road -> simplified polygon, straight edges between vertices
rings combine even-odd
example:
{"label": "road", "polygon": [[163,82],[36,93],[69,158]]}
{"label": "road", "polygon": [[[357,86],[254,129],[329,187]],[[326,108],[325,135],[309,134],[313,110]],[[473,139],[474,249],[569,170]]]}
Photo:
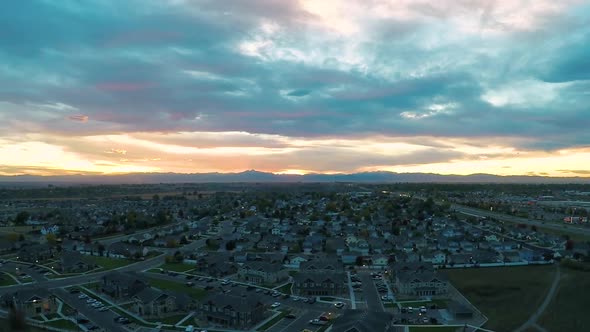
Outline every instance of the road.
{"label": "road", "polygon": [[59,288],[51,291],[66,303],[73,308],[75,308],[81,314],[92,322],[93,324],[102,328],[106,331],[121,332],[129,332],[120,324],[114,322],[114,318],[120,316],[110,310],[101,312],[93,308],[86,303],[86,299],[79,299],[77,294],[71,294],[63,289]]}
{"label": "road", "polygon": [[380,312],[384,311],[383,305],[381,299],[374,282],[371,276],[368,272],[362,272],[358,274],[358,275],[362,283],[362,289],[365,302],[366,300],[367,306],[369,311],[376,311]]}
{"label": "road", "polygon": [[[15,291],[19,289],[26,288],[38,287],[50,289],[55,288],[66,287],[68,286],[93,282],[105,275],[112,272],[112,271],[107,271],[92,273],[84,275],[70,277],[58,279],[45,280],[41,280],[37,283],[25,285],[15,285],[3,287],[0,287],[0,295]],[[157,267],[165,263],[165,254],[157,256],[116,269],[117,271],[124,272],[142,271]],[[191,250],[199,248],[203,246],[206,240],[203,239],[195,241],[181,248],[186,250]],[[181,249],[180,247],[175,249],[165,249],[162,251],[171,252]]]}
{"label": "road", "polygon": [[550,303],[554,297],[558,287],[561,276],[561,270],[558,264],[553,282],[543,302],[525,323],[514,332],[521,332],[526,330],[530,327],[536,324],[537,320],[539,319]]}
{"label": "road", "polygon": [[547,222],[544,223],[540,221],[517,217],[493,212],[464,206],[455,204],[450,207],[460,213],[481,217],[489,217],[513,223],[524,224],[541,228],[551,229],[553,230],[575,234],[590,235],[590,228],[585,228],[569,225],[566,227],[562,224]]}

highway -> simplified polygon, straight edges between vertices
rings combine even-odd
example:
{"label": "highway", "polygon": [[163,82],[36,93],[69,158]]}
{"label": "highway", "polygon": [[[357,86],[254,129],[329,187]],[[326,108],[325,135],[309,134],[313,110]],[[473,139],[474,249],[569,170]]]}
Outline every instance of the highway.
{"label": "highway", "polygon": [[452,204],[451,209],[464,214],[479,217],[489,217],[508,222],[533,226],[533,225],[539,228],[544,228],[574,234],[590,235],[590,228],[586,228],[573,225],[567,225],[549,222],[545,222],[497,213],[495,212],[478,209],[456,204]]}

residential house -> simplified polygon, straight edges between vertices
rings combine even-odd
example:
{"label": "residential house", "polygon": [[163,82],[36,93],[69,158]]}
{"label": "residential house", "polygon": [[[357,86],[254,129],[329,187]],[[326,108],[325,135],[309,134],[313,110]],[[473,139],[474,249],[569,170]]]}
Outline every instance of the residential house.
{"label": "residential house", "polygon": [[342,295],[345,291],[346,274],[343,272],[336,272],[324,271],[322,272],[301,272],[293,277],[294,282],[292,289],[295,294],[302,296],[337,296]]}
{"label": "residential house", "polygon": [[56,297],[46,289],[40,288],[36,288],[24,289],[24,288],[12,293],[5,293],[0,299],[0,304],[5,308],[14,308],[22,312],[27,317],[34,317],[43,314],[47,315],[56,314],[58,306],[56,301]]}
{"label": "residential house", "polygon": [[47,244],[35,244],[33,245],[21,247],[18,253],[17,259],[21,261],[33,263],[37,263],[45,261],[55,257],[57,252],[53,247]]}
{"label": "residential house", "polygon": [[282,263],[272,263],[261,261],[244,262],[238,269],[238,278],[244,281],[261,285],[264,284],[268,285],[277,283],[288,278],[288,274],[287,270],[283,269]]}
{"label": "residential house", "polygon": [[[142,290],[132,297],[133,302],[133,310],[142,316],[151,317],[161,317],[177,313],[180,311],[185,311],[191,308],[192,299],[187,294],[174,294],[162,291],[152,287],[147,287]],[[185,303],[184,305],[180,305],[181,299],[183,299]]]}
{"label": "residential house", "polygon": [[97,265],[87,257],[82,255],[76,251],[63,251],[60,260],[60,267],[62,272],[67,273],[80,273],[89,271],[97,267]]}
{"label": "residential house", "polygon": [[99,287],[102,292],[114,298],[130,298],[149,286],[146,280],[141,276],[135,273],[110,272],[102,277],[100,283]]}
{"label": "residential house", "polygon": [[393,267],[394,285],[397,290],[398,294],[406,296],[443,296],[448,294],[449,287],[449,283],[448,279],[445,275],[441,274],[434,270],[432,263],[422,262],[418,263],[396,263]]}
{"label": "residential house", "polygon": [[248,294],[240,296],[219,293],[211,295],[202,302],[199,306],[199,318],[211,325],[217,326],[229,329],[237,329],[244,330],[249,329],[257,323],[264,319],[265,306],[260,298],[255,294]]}

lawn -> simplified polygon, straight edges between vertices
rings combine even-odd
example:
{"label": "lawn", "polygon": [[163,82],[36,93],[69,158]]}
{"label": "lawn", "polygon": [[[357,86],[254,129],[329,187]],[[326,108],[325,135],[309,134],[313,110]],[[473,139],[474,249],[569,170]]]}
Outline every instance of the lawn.
{"label": "lawn", "polygon": [[166,263],[162,265],[159,267],[165,270],[177,272],[186,272],[195,269],[195,266],[193,265],[181,263]]}
{"label": "lawn", "polygon": [[460,328],[447,326],[434,327],[428,326],[430,327],[423,327],[413,326],[409,328],[409,332],[455,332]]}
{"label": "lawn", "polygon": [[201,299],[205,297],[206,293],[204,289],[193,287],[189,287],[182,283],[175,282],[161,279],[153,278],[148,278],[150,286],[164,290],[175,291],[181,293],[185,293],[191,296],[196,299]]}
{"label": "lawn", "polygon": [[292,283],[288,283],[278,288],[275,289],[278,291],[287,294],[292,294],[291,287],[292,289]]}
{"label": "lawn", "polygon": [[580,331],[587,330],[590,326],[590,315],[588,315],[588,308],[590,308],[590,297],[588,291],[590,288],[590,272],[586,271],[578,271],[565,268],[562,268],[562,272],[560,284],[557,292],[553,300],[549,305],[540,319],[539,318],[538,324],[550,331]]}
{"label": "lawn", "polygon": [[524,323],[542,302],[551,284],[555,271],[555,266],[525,266],[523,267],[479,268],[446,270],[452,284],[474,305],[487,316],[489,320],[485,327],[497,331],[511,331]]}
{"label": "lawn", "polygon": [[8,275],[4,273],[0,273],[0,286],[9,286],[17,284],[17,282],[12,278]]}
{"label": "lawn", "polygon": [[287,315],[291,312],[287,310],[284,311],[281,311],[281,313],[272,319],[270,320],[259,328],[258,327],[257,331],[265,331],[276,324],[280,321]]}
{"label": "lawn", "polygon": [[100,266],[105,270],[110,270],[125,266],[133,263],[135,262],[127,259],[119,259],[106,257],[96,256],[87,256],[88,258],[96,264]]}
{"label": "lawn", "polygon": [[62,329],[73,331],[81,331],[81,329],[73,322],[68,320],[60,319],[62,320],[57,320],[49,322],[44,323],[44,325],[46,325],[57,328]]}

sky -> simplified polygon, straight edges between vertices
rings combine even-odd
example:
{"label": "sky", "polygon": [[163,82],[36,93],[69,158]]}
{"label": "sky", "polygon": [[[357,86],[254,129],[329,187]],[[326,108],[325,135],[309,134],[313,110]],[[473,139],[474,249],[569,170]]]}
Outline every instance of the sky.
{"label": "sky", "polygon": [[395,0],[85,0],[30,0],[4,2],[0,11],[0,175],[47,175],[146,172],[238,172],[252,169],[277,173],[345,173],[380,171],[456,174],[486,173],[504,175],[590,176],[590,1],[567,0]]}

